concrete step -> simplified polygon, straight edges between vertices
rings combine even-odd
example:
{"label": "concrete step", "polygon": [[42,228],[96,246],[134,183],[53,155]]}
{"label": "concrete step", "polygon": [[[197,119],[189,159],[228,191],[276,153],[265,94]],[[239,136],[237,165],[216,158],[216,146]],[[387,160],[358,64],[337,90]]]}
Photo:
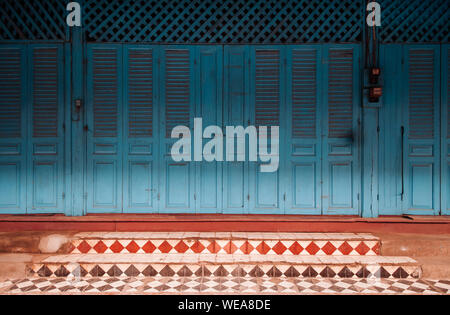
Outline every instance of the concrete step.
{"label": "concrete step", "polygon": [[406,257],[360,256],[310,256],[288,255],[253,255],[190,254],[70,254],[51,256],[37,263],[32,263],[27,266],[27,272],[29,277],[118,277],[122,276],[135,277],[165,277],[212,276],[223,277],[228,275],[243,277],[260,277],[264,276],[275,277],[332,278],[352,278],[356,279],[371,278],[395,279],[404,278],[420,278],[422,273],[420,265],[414,260]]}
{"label": "concrete step", "polygon": [[423,273],[423,277],[430,279],[450,280],[450,256],[435,256],[433,257],[427,256],[423,257],[414,257],[419,263],[422,267]]}
{"label": "concrete step", "polygon": [[448,234],[435,235],[419,234],[403,234],[399,233],[393,234],[382,234],[378,235],[382,242],[382,249],[381,254],[385,255],[419,257],[427,257],[446,256],[450,257],[450,228]]}
{"label": "concrete step", "polygon": [[370,256],[379,255],[381,243],[379,238],[369,234],[361,233],[258,233],[236,232],[177,232],[173,233],[157,232],[112,232],[108,233],[92,232],[90,233],[79,233],[73,236],[70,253],[77,254],[88,254],[92,253],[103,254],[144,254],[225,254],[262,255],[303,256]]}

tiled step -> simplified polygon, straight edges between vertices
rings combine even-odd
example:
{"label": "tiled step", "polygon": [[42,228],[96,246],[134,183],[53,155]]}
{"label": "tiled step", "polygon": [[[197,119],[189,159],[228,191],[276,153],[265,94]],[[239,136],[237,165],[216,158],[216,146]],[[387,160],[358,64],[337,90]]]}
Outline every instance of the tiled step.
{"label": "tiled step", "polygon": [[113,278],[92,278],[75,281],[71,279],[49,278],[34,278],[0,281],[0,294],[60,294],[64,295],[83,294],[173,294],[200,295],[223,294],[255,295],[318,294],[322,295],[375,294],[406,294],[411,295],[450,294],[450,281],[441,280],[403,279],[378,279],[374,281],[367,279],[320,279],[306,278],[302,279],[282,277],[257,277],[253,278],[245,277],[193,277],[175,277],[171,278],[161,277],[139,278],[127,277]]}
{"label": "tiled step", "polygon": [[382,278],[386,279],[417,278],[421,277],[421,269],[417,262],[407,257],[359,256],[293,256],[267,255],[253,256],[249,255],[177,254],[102,254],[71,254],[65,255],[52,256],[38,263],[30,264],[28,268],[28,276],[47,277],[119,277],[123,276],[134,277],[185,277],[194,276],[211,277],[215,276],[220,277],[230,276],[243,277],[260,277],[264,276],[275,277],[337,278]]}
{"label": "tiled step", "polygon": [[104,233],[90,232],[92,233],[79,233],[73,237],[71,254],[88,254],[92,253],[103,254],[130,254],[224,254],[306,256],[343,256],[350,255],[367,256],[380,255],[380,239],[369,234],[357,233],[257,233],[235,232],[208,232],[163,233],[159,232],[137,233],[124,232]]}

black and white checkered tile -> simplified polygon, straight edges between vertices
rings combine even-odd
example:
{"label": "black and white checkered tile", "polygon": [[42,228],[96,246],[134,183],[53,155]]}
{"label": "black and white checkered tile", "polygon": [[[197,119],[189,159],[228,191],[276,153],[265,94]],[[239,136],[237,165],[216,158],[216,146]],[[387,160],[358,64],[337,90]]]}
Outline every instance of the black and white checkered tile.
{"label": "black and white checkered tile", "polygon": [[79,279],[45,278],[35,278],[16,280],[11,280],[0,282],[0,294],[450,294],[450,281],[403,279],[396,280],[384,279],[318,279],[275,277],[260,277],[256,278],[232,277],[163,277],[141,278],[119,277]]}
{"label": "black and white checkered tile", "polygon": [[202,277],[226,277],[230,276],[239,277],[298,277],[336,279],[344,278],[365,279],[373,278],[396,279],[414,279],[420,277],[420,266],[406,265],[401,266],[395,265],[373,265],[361,266],[353,264],[323,265],[314,265],[272,264],[268,263],[262,264],[195,264],[191,265],[158,263],[152,264],[113,264],[109,263],[99,264],[71,264],[35,264],[29,267],[27,273],[29,277],[35,276],[40,277],[82,277],[86,278],[97,277],[119,277],[123,276],[132,277],[189,277],[193,276]]}

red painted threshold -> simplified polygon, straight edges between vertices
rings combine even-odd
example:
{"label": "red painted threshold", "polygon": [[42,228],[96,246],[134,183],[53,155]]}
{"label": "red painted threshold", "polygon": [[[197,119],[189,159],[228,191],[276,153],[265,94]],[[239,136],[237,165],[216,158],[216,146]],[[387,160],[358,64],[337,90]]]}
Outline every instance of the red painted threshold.
{"label": "red painted threshold", "polygon": [[129,214],[112,214],[108,215],[89,215],[81,217],[67,217],[63,215],[0,215],[0,231],[4,232],[21,231],[128,231],[165,231],[169,232],[182,231],[200,231],[204,232],[225,231],[271,232],[366,232],[373,233],[378,232],[444,234],[450,234],[450,216],[387,216],[371,219],[367,219],[354,216],[310,216],[288,215],[236,215],[214,214]]}

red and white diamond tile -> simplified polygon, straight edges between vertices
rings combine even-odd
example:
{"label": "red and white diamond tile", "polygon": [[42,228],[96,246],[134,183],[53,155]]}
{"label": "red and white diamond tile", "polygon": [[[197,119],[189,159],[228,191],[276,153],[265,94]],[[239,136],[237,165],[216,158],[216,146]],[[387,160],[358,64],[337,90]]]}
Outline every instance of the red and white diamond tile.
{"label": "red and white diamond tile", "polygon": [[364,234],[340,233],[333,234],[281,233],[224,233],[160,233],[140,234],[132,233],[78,234],[72,242],[72,254],[81,253],[85,254],[92,253],[104,254],[113,253],[122,253],[172,254],[176,253],[195,254],[234,254],[257,255],[300,255],[304,256],[319,255],[334,255],[338,256],[347,255],[379,255],[380,249],[380,242],[378,238]]}

